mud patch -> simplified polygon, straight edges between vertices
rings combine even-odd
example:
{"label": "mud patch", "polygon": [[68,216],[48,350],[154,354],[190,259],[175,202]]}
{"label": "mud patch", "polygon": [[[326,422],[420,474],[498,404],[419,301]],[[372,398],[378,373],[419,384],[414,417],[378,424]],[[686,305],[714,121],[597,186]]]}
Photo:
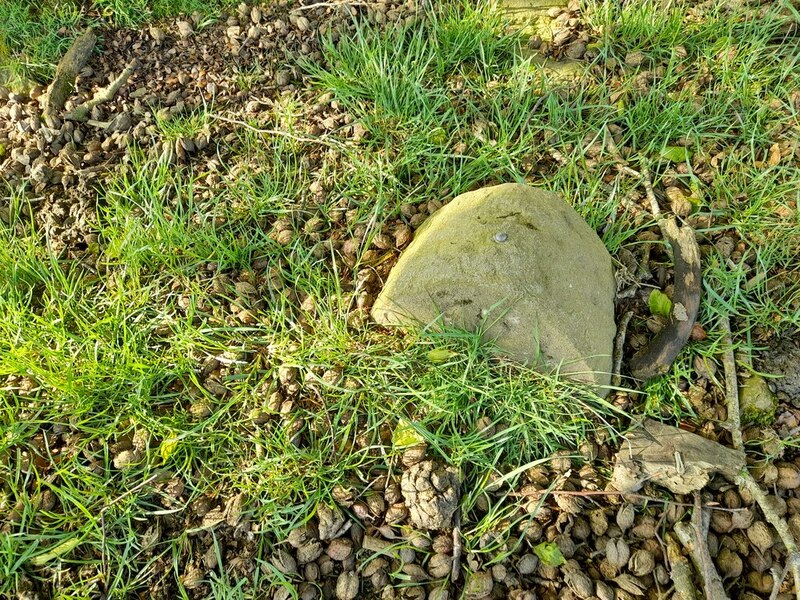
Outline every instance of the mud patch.
{"label": "mud patch", "polygon": [[769,380],[769,387],[778,394],[779,399],[790,402],[794,407],[800,407],[800,332],[790,336],[783,336],[772,341],[756,360],[759,370],[766,374],[776,376]]}

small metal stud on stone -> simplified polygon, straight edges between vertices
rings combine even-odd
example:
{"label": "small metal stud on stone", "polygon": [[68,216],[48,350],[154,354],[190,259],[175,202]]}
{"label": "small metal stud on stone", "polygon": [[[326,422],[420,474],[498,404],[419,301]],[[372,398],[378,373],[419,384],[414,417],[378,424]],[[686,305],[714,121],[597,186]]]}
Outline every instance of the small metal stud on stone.
{"label": "small metal stud on stone", "polygon": [[499,232],[495,234],[493,238],[495,242],[500,243],[506,242],[508,239],[508,234],[504,232]]}

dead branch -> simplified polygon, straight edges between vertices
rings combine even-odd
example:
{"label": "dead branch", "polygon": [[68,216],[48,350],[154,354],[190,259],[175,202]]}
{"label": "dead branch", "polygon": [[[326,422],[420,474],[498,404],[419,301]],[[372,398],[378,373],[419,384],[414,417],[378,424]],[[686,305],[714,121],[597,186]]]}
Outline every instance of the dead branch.
{"label": "dead branch", "polygon": [[673,534],[667,534],[666,538],[667,548],[667,556],[669,560],[670,568],[670,576],[675,588],[675,597],[679,600],[697,600],[689,562],[683,555],[679,545]]}
{"label": "dead branch", "polygon": [[800,552],[786,521],[778,515],[770,500],[746,469],[736,479],[735,483],[750,493],[760,508],[766,519],[776,530],[787,551],[787,566],[793,575],[796,599],[800,600]]}
{"label": "dead branch", "polygon": [[461,522],[460,509],[455,511],[454,520],[454,525],[452,534],[453,548],[453,552],[451,570],[451,582],[457,582],[459,578],[461,566],[462,543],[461,536]]}
{"label": "dead branch", "polygon": [[[675,266],[675,291],[673,301],[673,313],[668,324],[650,343],[631,360],[630,368],[634,378],[646,380],[665,374],[688,340],[699,310],[701,289],[700,253],[692,228],[688,226],[679,227],[675,217],[663,218],[654,190],[649,168],[643,164],[641,172],[632,169],[622,157],[613,141],[613,137],[608,133],[608,146],[621,172],[638,178],[642,181],[650,206],[651,212],[659,227],[663,239],[669,243],[669,254]],[[649,248],[648,246],[642,264],[646,265]]]}
{"label": "dead branch", "polygon": [[343,151],[347,151],[347,146],[339,141],[325,135],[317,137],[298,136],[290,132],[273,129],[265,129],[256,127],[243,121],[226,117],[216,114],[210,113],[209,116],[213,119],[232,124],[238,125],[256,133],[267,135],[287,138],[299,142],[328,146],[337,150]]}
{"label": "dead branch", "polygon": [[[795,596],[800,600],[800,551],[786,521],[779,516],[766,494],[757,483],[745,467],[735,479],[735,483],[740,487],[748,491],[759,506],[766,519],[776,530],[787,551],[786,571],[791,571],[794,579]],[[723,363],[725,374],[725,388],[728,412],[727,419],[727,427],[732,432],[734,447],[743,453],[744,449],[740,426],[740,409],[738,399],[738,385],[732,347],[732,336],[728,316],[724,314],[720,321],[726,343],[726,351]],[[778,589],[782,582],[776,582]],[[735,428],[739,435],[733,433]]]}
{"label": "dead branch", "polygon": [[641,175],[647,198],[650,204],[651,212],[656,220],[660,220],[660,208],[655,194],[649,169],[645,164],[642,168]]}
{"label": "dead branch", "polygon": [[665,374],[688,340],[699,311],[701,291],[700,253],[693,229],[688,226],[679,227],[674,217],[660,220],[662,232],[673,249],[675,273],[674,280],[673,310],[667,325],[648,345],[645,349],[632,358],[630,364],[631,372],[636,379],[646,380]]}
{"label": "dead branch", "polygon": [[58,112],[62,110],[68,97],[73,91],[76,77],[88,60],[96,44],[96,36],[90,28],[75,39],[70,47],[60,61],[57,66],[54,78],[48,89],[44,101],[43,116],[49,128],[55,128],[57,124]]}
{"label": "dead branch", "polygon": [[[531,492],[527,491],[521,492],[513,492],[509,494],[512,497],[534,498],[554,495],[582,497],[603,496],[620,496],[628,499],[654,503],[660,503],[673,506],[690,508],[694,508],[695,504],[680,502],[674,500],[636,493],[610,489],[602,490],[570,490],[542,489]],[[748,510],[744,508],[729,508],[720,506],[714,503],[710,503],[702,505],[703,510],[713,510],[732,513]]]}
{"label": "dead branch", "polygon": [[695,492],[695,500],[691,526],[683,522],[675,524],[674,530],[677,537],[689,553],[695,566],[703,582],[705,597],[722,600],[728,598],[719,575],[711,559],[707,543],[710,516],[708,512],[703,510],[699,492]]}
{"label": "dead branch", "polygon": [[614,354],[612,374],[610,383],[612,387],[619,387],[621,383],[621,365],[623,357],[624,344],[628,325],[633,315],[633,311],[627,311],[623,316],[618,327],[614,347]]}
{"label": "dead branch", "polygon": [[775,564],[770,570],[773,576],[773,588],[769,598],[769,600],[777,600],[782,584],[786,577],[790,569],[791,563],[787,561],[786,566],[782,569],[778,569]]}
{"label": "dead branch", "polygon": [[294,8],[289,12],[294,13],[306,10],[325,8],[337,8],[341,6],[349,7],[352,6],[368,6],[368,2],[349,2],[345,1],[339,2],[326,2],[324,1],[306,5],[302,5]]}
{"label": "dead branch", "polygon": [[712,561],[707,543],[710,523],[710,512],[702,507],[700,491],[695,491],[694,496],[694,505],[691,520],[695,537],[697,542],[696,546],[702,568],[701,572],[703,579],[705,591],[707,598],[722,598],[727,597],[720,577]]}
{"label": "dead branch", "polygon": [[738,391],[738,384],[736,374],[736,367],[730,323],[727,314],[723,314],[720,320],[723,331],[723,343],[724,349],[723,360],[727,407],[727,420],[726,427],[730,431],[734,448],[743,450],[744,446],[742,435],[740,419]]}
{"label": "dead branch", "polygon": [[100,104],[111,100],[121,87],[123,86],[133,73],[140,65],[138,59],[134,59],[120,74],[120,75],[107,86],[98,90],[90,100],[80,105],[65,115],[65,119],[76,121],[85,121],[94,107]]}

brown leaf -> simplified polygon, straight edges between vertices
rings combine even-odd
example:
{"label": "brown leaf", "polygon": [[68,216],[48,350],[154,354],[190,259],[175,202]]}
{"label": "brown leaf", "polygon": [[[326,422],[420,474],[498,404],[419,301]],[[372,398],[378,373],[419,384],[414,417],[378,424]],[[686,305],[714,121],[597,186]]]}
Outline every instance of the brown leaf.
{"label": "brown leaf", "polygon": [[781,160],[781,153],[780,148],[778,143],[774,143],[770,148],[767,163],[768,166],[771,167],[777,166]]}

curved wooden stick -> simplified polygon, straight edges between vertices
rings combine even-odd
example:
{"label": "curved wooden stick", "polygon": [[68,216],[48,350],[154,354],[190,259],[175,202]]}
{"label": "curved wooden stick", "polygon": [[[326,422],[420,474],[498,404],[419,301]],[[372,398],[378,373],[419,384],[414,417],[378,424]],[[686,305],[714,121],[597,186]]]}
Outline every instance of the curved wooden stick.
{"label": "curved wooden stick", "polygon": [[699,310],[701,293],[701,282],[700,253],[693,229],[688,226],[679,227],[674,217],[659,220],[659,225],[663,235],[672,247],[675,272],[674,280],[673,311],[668,324],[650,343],[645,349],[633,357],[630,363],[631,374],[637,379],[648,380],[666,373],[677,355],[688,341]]}
{"label": "curved wooden stick", "polygon": [[48,126],[52,127],[56,125],[57,113],[62,110],[68,97],[73,90],[76,77],[88,60],[95,46],[97,38],[94,32],[90,29],[76,38],[57,66],[54,78],[47,91],[44,103],[43,116]]}

